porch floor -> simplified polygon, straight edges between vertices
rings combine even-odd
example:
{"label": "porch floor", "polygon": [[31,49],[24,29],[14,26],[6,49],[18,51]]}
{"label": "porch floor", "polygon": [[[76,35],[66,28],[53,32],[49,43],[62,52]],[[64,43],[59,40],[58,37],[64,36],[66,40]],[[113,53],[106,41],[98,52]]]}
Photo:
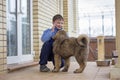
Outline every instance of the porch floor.
{"label": "porch floor", "polygon": [[[10,72],[4,75],[0,75],[0,80],[110,80],[109,74],[110,72],[110,66],[102,67],[97,67],[96,62],[87,62],[87,65],[83,73],[73,73],[73,72],[77,67],[78,69],[78,65],[77,62],[71,62],[70,67],[68,72],[62,72],[54,73],[50,71],[51,72],[39,72],[39,65],[34,66],[30,67],[22,68],[23,69],[16,70],[12,72]],[[52,70],[53,67],[51,62],[49,62],[47,66]]]}

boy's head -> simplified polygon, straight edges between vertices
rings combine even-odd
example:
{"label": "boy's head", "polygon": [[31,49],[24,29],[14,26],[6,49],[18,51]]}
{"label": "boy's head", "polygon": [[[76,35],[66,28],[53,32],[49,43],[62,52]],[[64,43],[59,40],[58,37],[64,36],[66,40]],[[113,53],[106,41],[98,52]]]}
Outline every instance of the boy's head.
{"label": "boy's head", "polygon": [[57,29],[61,29],[64,23],[64,19],[60,14],[56,14],[53,18],[52,22],[53,20],[53,26],[57,28]]}

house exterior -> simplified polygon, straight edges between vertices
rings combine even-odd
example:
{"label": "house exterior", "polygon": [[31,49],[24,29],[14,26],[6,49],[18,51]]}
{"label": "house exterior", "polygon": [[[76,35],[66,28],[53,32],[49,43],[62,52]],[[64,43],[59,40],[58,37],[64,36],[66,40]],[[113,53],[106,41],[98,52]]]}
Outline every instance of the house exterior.
{"label": "house exterior", "polygon": [[[41,47],[43,43],[41,42],[40,38],[44,30],[51,27],[52,25],[52,18],[55,14],[59,13],[59,14],[63,15],[65,21],[64,30],[66,30],[70,36],[77,36],[78,31],[78,12],[78,8],[77,6],[78,0],[0,0],[0,74],[7,73],[7,65],[10,64],[20,63],[29,62],[38,62],[39,60],[39,56]],[[118,54],[118,62],[115,67],[114,69],[111,69],[110,76],[111,76],[111,80],[114,80],[114,74],[118,73],[118,72],[120,69],[120,44],[120,36],[119,38],[120,30],[120,9],[119,11],[120,0],[115,0],[115,5],[116,29],[116,47]]]}

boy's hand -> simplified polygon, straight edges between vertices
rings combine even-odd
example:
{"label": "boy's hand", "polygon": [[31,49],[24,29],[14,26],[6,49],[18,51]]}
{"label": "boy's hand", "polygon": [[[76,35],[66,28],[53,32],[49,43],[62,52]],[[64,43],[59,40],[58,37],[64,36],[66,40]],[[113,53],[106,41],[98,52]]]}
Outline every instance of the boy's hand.
{"label": "boy's hand", "polygon": [[54,32],[54,27],[55,29],[54,25],[52,28],[52,32]]}
{"label": "boy's hand", "polygon": [[52,33],[53,31],[54,33],[55,25],[53,25],[52,29]]}

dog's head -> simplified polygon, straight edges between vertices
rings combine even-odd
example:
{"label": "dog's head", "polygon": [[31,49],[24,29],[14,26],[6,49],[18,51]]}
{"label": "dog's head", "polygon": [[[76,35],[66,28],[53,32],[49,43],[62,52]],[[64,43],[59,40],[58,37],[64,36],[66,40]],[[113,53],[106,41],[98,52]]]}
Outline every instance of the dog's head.
{"label": "dog's head", "polygon": [[82,47],[87,47],[89,43],[89,37],[87,35],[83,34],[81,34],[77,39],[78,44]]}
{"label": "dog's head", "polygon": [[63,40],[67,38],[68,38],[68,37],[67,33],[63,30],[59,30],[53,38],[55,40],[59,39],[57,40]]}

